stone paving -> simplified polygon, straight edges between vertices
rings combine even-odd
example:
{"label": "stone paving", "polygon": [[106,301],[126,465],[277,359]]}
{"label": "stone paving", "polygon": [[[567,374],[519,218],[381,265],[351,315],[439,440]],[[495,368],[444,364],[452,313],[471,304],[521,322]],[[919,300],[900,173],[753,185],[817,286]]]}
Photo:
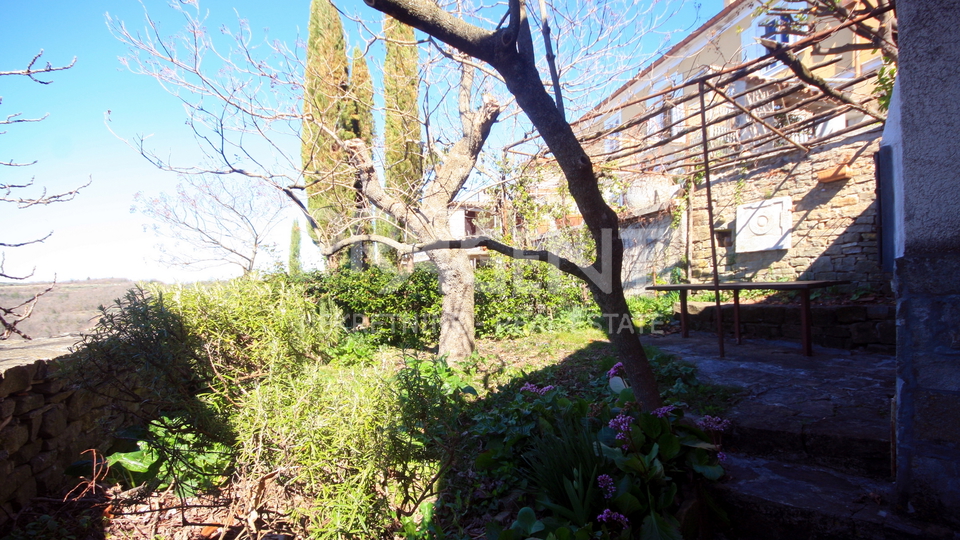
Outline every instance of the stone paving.
{"label": "stone paving", "polygon": [[908,509],[895,509],[891,465],[891,401],[894,391],[896,357],[877,353],[815,347],[813,357],[802,356],[799,342],[745,339],[741,346],[731,339],[725,340],[725,358],[719,358],[716,334],[694,331],[687,340],[676,334],[644,337],[644,343],[674,354],[698,366],[701,381],[743,388],[739,401],[723,415],[733,421],[732,433],[724,435],[723,444],[730,457],[724,466],[728,474],[716,490],[729,514],[731,525],[716,537],[730,539],[832,539],[865,538],[960,539],[960,534],[940,525],[912,520]]}
{"label": "stone paving", "polygon": [[799,342],[745,339],[740,346],[731,339],[725,342],[726,358],[719,358],[716,334],[693,332],[691,338],[683,339],[678,334],[648,337],[645,342],[677,355],[698,366],[701,380],[716,384],[736,386],[744,390],[739,400],[726,415],[737,426],[725,444],[735,451],[826,465],[850,472],[883,478],[890,476],[891,399],[894,395],[895,357],[876,353],[815,347],[813,357],[802,356]]}

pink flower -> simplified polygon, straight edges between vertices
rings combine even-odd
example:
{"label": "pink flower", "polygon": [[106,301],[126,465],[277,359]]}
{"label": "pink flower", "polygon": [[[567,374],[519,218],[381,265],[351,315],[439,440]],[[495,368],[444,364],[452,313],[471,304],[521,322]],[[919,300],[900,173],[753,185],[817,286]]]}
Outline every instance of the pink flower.
{"label": "pink flower", "polygon": [[662,418],[666,417],[672,413],[676,408],[675,406],[665,406],[652,411],[653,415],[659,417],[657,418]]}
{"label": "pink flower", "polygon": [[535,385],[530,383],[526,383],[520,388],[520,392],[532,392],[537,393],[539,392],[539,388]]}
{"label": "pink flower", "polygon": [[629,525],[629,521],[624,515],[606,508],[601,514],[597,516],[597,521],[608,523],[617,523],[625,528]]}
{"label": "pink flower", "polygon": [[520,392],[530,392],[535,393],[542,396],[555,389],[555,386],[551,385],[546,386],[541,388],[531,383],[526,383],[520,388]]}
{"label": "pink flower", "polygon": [[599,487],[603,490],[604,498],[607,499],[611,499],[616,492],[616,490],[613,479],[609,475],[604,474],[597,476],[597,483]]}
{"label": "pink flower", "polygon": [[607,373],[608,379],[616,376],[622,376],[624,373],[624,367],[622,362],[617,362]]}
{"label": "pink flower", "polygon": [[629,434],[632,428],[631,426],[633,419],[629,416],[620,413],[618,416],[610,420],[609,427],[617,431],[616,439],[625,442],[622,446],[623,450],[629,450]]}
{"label": "pink flower", "polygon": [[697,426],[706,431],[724,432],[730,426],[730,422],[731,421],[708,415],[704,415],[701,419],[697,421]]}

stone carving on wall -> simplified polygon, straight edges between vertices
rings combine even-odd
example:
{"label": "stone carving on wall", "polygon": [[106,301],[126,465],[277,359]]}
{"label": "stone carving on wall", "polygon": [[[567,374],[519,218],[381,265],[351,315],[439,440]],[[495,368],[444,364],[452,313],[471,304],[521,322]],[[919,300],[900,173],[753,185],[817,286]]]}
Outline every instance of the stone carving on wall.
{"label": "stone carving on wall", "polygon": [[791,246],[792,210],[792,202],[790,197],[779,197],[738,206],[736,216],[736,252],[741,253],[774,250],[788,250]]}

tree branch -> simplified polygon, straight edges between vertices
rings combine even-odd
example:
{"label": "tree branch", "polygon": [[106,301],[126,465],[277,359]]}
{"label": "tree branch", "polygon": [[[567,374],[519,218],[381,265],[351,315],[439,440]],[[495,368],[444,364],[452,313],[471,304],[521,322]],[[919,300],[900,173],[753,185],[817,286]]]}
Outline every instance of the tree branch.
{"label": "tree branch", "polygon": [[[401,3],[389,0],[364,0],[367,5],[391,16],[401,22],[424,32],[460,50],[469,55],[489,62],[494,52],[497,37],[506,31],[491,32],[468,23],[448,13],[432,0],[409,0]],[[503,37],[509,41],[513,40],[509,37]]]}
{"label": "tree branch", "polygon": [[34,66],[44,52],[42,48],[39,53],[33,57],[26,69],[22,70],[0,72],[0,76],[25,76],[40,84],[47,85],[54,81],[44,81],[36,78],[35,75],[49,73],[69,69],[75,65],[77,59],[74,57],[70,64],[65,66],[53,66],[48,62],[43,68],[34,69]]}
{"label": "tree branch", "polygon": [[374,234],[363,234],[361,235],[354,235],[338,241],[322,250],[322,254],[326,256],[330,256],[349,246],[360,243],[367,242],[378,242],[390,246],[402,254],[407,254],[415,251],[414,245],[402,243],[385,236]]}
{"label": "tree branch", "polygon": [[781,62],[791,69],[800,80],[817,88],[826,96],[845,104],[849,105],[855,109],[880,121],[886,121],[886,116],[877,111],[862,105],[847,95],[834,89],[822,78],[814,74],[791,52],[778,42],[760,38],[760,43]]}
{"label": "tree branch", "polygon": [[31,298],[13,308],[8,308],[0,307],[0,324],[4,327],[0,331],[0,341],[8,339],[11,335],[15,334],[26,340],[30,340],[33,338],[16,327],[17,325],[27,319],[31,316],[38,300],[44,295],[53,290],[55,284],[55,280],[53,285],[49,286],[44,290],[36,294]]}
{"label": "tree branch", "polygon": [[484,247],[516,259],[541,261],[552,265],[564,272],[585,281],[589,281],[589,277],[583,268],[571,261],[547,250],[524,250],[512,247],[490,238],[482,237],[472,237],[461,240],[438,240],[422,244],[415,244],[413,247],[415,251],[426,251],[448,249],[470,249],[478,247]]}

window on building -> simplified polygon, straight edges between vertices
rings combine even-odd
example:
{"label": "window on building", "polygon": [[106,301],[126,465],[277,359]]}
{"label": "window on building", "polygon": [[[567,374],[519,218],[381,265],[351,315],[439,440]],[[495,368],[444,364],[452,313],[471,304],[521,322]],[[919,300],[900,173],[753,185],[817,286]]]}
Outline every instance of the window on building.
{"label": "window on building", "polygon": [[[620,149],[620,143],[619,132],[614,132],[609,134],[608,134],[604,140],[604,150],[608,153],[615,152]],[[621,111],[614,112],[604,121],[604,131],[615,129],[621,124]]]}
{"label": "window on building", "polygon": [[[793,43],[801,39],[809,33],[810,27],[806,20],[809,15],[806,10],[807,3],[787,0],[771,6],[751,20],[750,26],[744,29],[741,34],[742,58],[744,62],[756,59],[766,54],[766,49],[759,43],[759,39],[771,40],[785,45]],[[779,64],[775,64],[762,74],[768,74],[772,71],[777,71],[783,67]]]}

